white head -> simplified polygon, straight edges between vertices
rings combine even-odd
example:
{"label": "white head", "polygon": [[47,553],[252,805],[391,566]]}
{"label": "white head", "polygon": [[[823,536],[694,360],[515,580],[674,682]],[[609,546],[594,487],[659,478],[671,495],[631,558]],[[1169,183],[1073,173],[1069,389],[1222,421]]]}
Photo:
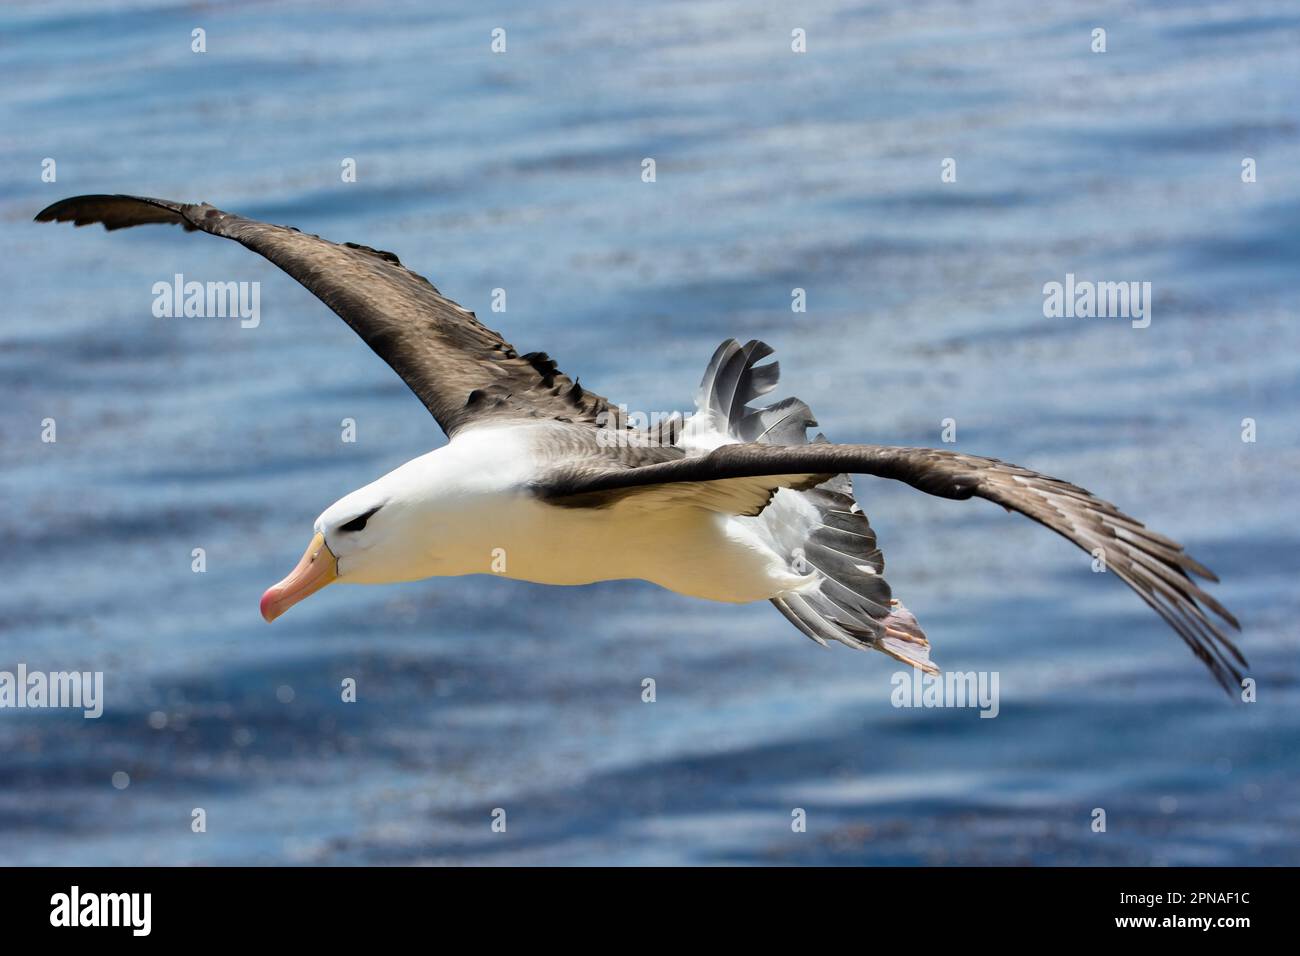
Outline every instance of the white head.
{"label": "white head", "polygon": [[446,537],[441,532],[453,504],[439,489],[435,452],[412,461],[336,501],[315,520],[313,538],[297,567],[283,580],[266,591],[261,600],[261,614],[269,622],[300,601],[333,582],[373,584],[415,580],[439,574],[443,563],[436,553],[437,543]]}
{"label": "white head", "polygon": [[415,459],[331,505],[317,519],[311,544],[296,568],[285,579],[267,591],[261,601],[262,615],[269,621],[333,581],[357,583],[389,583],[487,571],[485,542],[500,542],[514,528],[512,513],[501,505],[529,481],[533,466],[533,426],[493,426],[461,430],[446,446]]}

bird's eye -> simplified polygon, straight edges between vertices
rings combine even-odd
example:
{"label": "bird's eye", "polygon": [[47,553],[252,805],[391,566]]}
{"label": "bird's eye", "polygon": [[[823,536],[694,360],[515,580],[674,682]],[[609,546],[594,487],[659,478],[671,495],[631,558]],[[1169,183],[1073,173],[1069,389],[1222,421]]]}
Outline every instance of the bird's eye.
{"label": "bird's eye", "polygon": [[339,526],[339,530],[345,532],[357,532],[363,530],[366,526],[368,519],[380,509],[377,507]]}

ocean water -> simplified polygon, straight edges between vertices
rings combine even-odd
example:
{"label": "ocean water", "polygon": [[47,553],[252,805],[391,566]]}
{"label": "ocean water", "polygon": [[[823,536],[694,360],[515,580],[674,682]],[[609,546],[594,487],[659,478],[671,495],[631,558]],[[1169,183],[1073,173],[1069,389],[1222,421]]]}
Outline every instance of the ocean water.
{"label": "ocean water", "polygon": [[[711,864],[1300,864],[1300,690],[1297,686],[1300,176],[1300,3],[1027,3],[501,2],[489,6],[42,2],[0,6],[0,267],[7,298],[0,339],[0,668],[103,670],[105,714],[0,709],[0,862],[15,864]],[[714,606],[631,581],[560,590],[485,577],[328,589],[266,626],[257,599],[297,561],[317,514],[338,497],[444,440],[416,398],[310,293],[238,245],[161,226],[115,233],[30,222],[49,201],[96,191],[192,200],[392,251],[524,350],[545,349],[585,384],[635,410],[683,410],[717,341],[761,337],[778,349],[785,393],[806,399],[833,440],[935,445],[952,418],[960,450],[1011,460],[1082,484],[1184,544],[1223,579],[1213,592],[1240,617],[1258,701],[1235,703],[1139,599],[1061,539],[988,503],[941,501],[881,480],[858,479],[895,591],[921,619],[944,669],[999,674],[1000,713],[892,707],[891,659],[808,643],[768,606]],[[1042,286],[1066,277],[1152,283],[1152,323],[1044,317]],[[152,317],[152,285],[186,279],[260,282],[261,323]],[[806,30],[807,53],[791,52],[792,29]]]}

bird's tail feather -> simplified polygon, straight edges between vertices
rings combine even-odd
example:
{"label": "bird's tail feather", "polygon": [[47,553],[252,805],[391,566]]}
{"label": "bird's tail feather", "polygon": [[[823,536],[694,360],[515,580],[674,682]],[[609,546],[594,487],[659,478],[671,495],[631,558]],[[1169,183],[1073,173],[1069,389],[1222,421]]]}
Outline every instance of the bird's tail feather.
{"label": "bird's tail feather", "polygon": [[[884,560],[867,517],[854,498],[853,483],[847,474],[838,474],[810,489],[779,489],[752,520],[774,550],[785,558],[792,572],[807,575],[807,585],[772,600],[773,605],[805,635],[822,645],[832,640],[857,649],[874,649],[931,674],[938,671],[929,658],[929,642],[912,614],[896,600],[883,576]],[[758,409],[749,404],[778,385],[778,363],[757,364],[772,354],[770,346],[754,340],[743,346],[731,339],[718,347],[704,375],[696,400],[698,413],[682,438],[687,446],[710,448],[733,441],[781,445],[808,445],[807,429],[817,425],[809,406],[794,397]],[[826,443],[826,438],[818,433],[811,442]]]}

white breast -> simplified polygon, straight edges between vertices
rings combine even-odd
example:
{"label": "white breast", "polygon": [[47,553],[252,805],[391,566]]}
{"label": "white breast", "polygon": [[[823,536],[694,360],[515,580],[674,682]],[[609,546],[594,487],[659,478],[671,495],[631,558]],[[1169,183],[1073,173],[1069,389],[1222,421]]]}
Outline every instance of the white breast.
{"label": "white breast", "polygon": [[606,580],[645,579],[679,593],[712,600],[739,603],[769,598],[804,583],[744,520],[696,507],[669,506],[653,513],[616,506],[604,509],[562,508],[520,496],[502,507],[501,516],[506,518],[495,530],[504,560],[503,576],[552,585],[574,585]]}

